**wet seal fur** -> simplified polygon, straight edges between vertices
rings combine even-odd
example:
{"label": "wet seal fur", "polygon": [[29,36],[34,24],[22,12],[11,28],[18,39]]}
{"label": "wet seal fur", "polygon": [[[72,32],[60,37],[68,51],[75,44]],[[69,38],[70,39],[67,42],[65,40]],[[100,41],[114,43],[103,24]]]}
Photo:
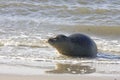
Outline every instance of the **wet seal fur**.
{"label": "wet seal fur", "polygon": [[84,57],[95,58],[97,55],[97,47],[94,41],[89,37],[83,34],[77,33],[79,34],[73,34],[69,36],[61,35],[57,35],[57,36],[53,38],[49,38],[48,41],[48,43],[58,50],[59,53],[63,55],[74,57]]}

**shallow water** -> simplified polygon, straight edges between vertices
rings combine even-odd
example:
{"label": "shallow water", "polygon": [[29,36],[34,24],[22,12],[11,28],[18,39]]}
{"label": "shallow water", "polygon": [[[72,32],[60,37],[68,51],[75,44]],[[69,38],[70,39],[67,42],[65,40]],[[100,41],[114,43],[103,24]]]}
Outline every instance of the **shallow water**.
{"label": "shallow water", "polygon": [[[62,70],[67,72],[62,73],[79,73],[81,74],[85,72],[81,70],[75,72],[75,69],[70,69],[80,67],[80,69],[84,69],[87,70],[86,73],[106,73],[104,74],[120,73],[119,69],[120,61],[120,14],[120,1],[118,0],[64,0],[30,0],[0,0],[0,64],[15,65],[25,66],[29,67],[33,67],[43,69],[55,69],[55,65],[56,66],[66,66],[66,67],[62,69],[71,68],[67,70]],[[83,33],[91,37],[96,43],[98,47],[99,51],[98,57],[95,59],[88,59],[70,58],[58,55],[56,50],[53,48],[46,42],[49,37],[54,36],[58,34],[62,34],[69,35],[75,33],[79,33],[77,32]],[[54,71],[45,71],[49,73],[54,73]],[[111,68],[110,69],[106,66],[111,66]],[[60,72],[58,71],[60,70],[55,70],[55,73],[57,73],[56,71]],[[74,64],[72,66],[72,68],[70,64]],[[90,63],[88,64],[86,66],[86,63]],[[83,64],[85,64],[85,68]]]}

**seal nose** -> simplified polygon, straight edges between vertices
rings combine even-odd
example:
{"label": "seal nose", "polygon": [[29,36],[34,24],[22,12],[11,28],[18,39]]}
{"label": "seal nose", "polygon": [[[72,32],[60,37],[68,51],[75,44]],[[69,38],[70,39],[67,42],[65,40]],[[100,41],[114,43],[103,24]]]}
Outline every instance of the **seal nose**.
{"label": "seal nose", "polygon": [[48,43],[50,43],[54,41],[51,37],[49,40],[48,38]]}

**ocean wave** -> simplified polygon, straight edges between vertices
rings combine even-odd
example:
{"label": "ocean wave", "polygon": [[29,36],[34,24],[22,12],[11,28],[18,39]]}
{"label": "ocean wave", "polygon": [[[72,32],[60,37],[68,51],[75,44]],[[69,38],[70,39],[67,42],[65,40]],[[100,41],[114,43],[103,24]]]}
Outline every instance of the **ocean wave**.
{"label": "ocean wave", "polygon": [[99,50],[103,52],[117,53],[120,53],[120,41],[118,40],[108,40],[102,39],[98,39],[96,42]]}
{"label": "ocean wave", "polygon": [[46,40],[40,40],[32,39],[24,38],[20,38],[18,39],[0,39],[0,46],[21,46],[26,47],[39,48],[47,48],[48,46],[46,42]]}
{"label": "ocean wave", "polygon": [[101,25],[103,24],[99,25],[95,25],[87,24],[89,25],[85,24],[87,25],[68,25],[64,26],[66,25],[61,26],[61,31],[62,31],[66,32],[64,31],[71,33],[81,33],[90,34],[98,36],[99,35],[100,36],[107,37],[108,35],[108,38],[115,37],[117,37],[114,39],[119,39],[120,31],[120,26],[115,25],[117,26],[113,25]]}
{"label": "ocean wave", "polygon": [[0,1],[0,13],[3,21],[5,17],[8,17],[8,22],[10,19],[11,18],[16,20],[16,21],[21,19],[21,21],[30,21],[28,20],[34,21],[36,20],[37,22],[45,24],[49,23],[50,24],[83,24],[81,23],[90,24],[104,24],[111,25],[111,24],[115,25],[115,24],[119,25],[119,11],[120,13],[119,5],[115,4],[116,3],[120,1],[109,1],[101,0],[103,1],[93,0],[89,1],[85,0],[86,1],[80,0],[81,1],[75,0],[68,1],[64,0],[59,1],[53,0],[42,1],[40,0],[34,1],[30,0],[24,1],[18,1],[12,0],[10,1]]}
{"label": "ocean wave", "polygon": [[69,18],[63,18],[49,17],[33,17],[35,18],[31,17],[29,17],[25,16],[27,17],[21,16],[13,16],[15,17],[9,16],[0,16],[1,17],[0,22],[1,20],[0,24],[1,22],[1,27],[4,26],[15,26],[19,27],[17,26],[23,27],[28,26],[26,27],[31,27],[29,26],[33,27],[37,27],[43,25],[67,25],[72,24],[70,25],[74,24],[76,23],[74,23],[70,20],[69,22]]}
{"label": "ocean wave", "polygon": [[[99,35],[103,37],[108,37],[116,39],[120,39],[119,37],[120,33],[120,18],[119,14],[120,10],[119,5],[119,0],[112,1],[100,0],[70,0],[72,1],[66,0],[59,0],[61,1],[55,0],[34,0],[36,1],[30,0],[22,0],[18,1],[14,0],[1,0],[0,3],[0,29],[0,35],[1,33],[0,40],[0,45],[3,46],[19,46],[36,47],[40,47],[40,48],[44,47],[48,47],[44,40],[40,39],[32,38],[32,39],[28,37],[26,38],[10,38],[9,40],[9,37],[18,35],[18,36],[22,34],[22,32],[25,34],[29,35],[29,36],[38,34],[44,32],[42,36],[42,37],[49,33],[49,32],[54,33],[58,33],[58,31],[60,31],[66,33],[71,32],[69,33],[74,33],[79,32],[87,34],[91,34],[95,36]],[[112,41],[102,39],[98,39],[97,42],[99,49],[104,51],[113,52],[120,52],[119,47],[119,43],[120,44],[119,40],[110,40]],[[5,37],[5,39],[2,38]]]}

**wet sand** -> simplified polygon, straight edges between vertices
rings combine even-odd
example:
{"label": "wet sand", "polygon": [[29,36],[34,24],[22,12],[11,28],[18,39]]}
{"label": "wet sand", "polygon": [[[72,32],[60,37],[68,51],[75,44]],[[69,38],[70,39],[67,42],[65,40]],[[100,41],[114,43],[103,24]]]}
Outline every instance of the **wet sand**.
{"label": "wet sand", "polygon": [[[71,74],[67,72],[66,71],[67,70],[63,69],[63,67],[60,67],[62,65],[59,65],[59,68],[60,70],[53,70],[61,73],[55,73],[57,72],[51,73],[49,70],[49,73],[45,73],[46,70],[44,69],[29,68],[21,66],[17,66],[3,65],[4,64],[0,65],[0,80],[120,80],[120,76],[119,73],[115,74],[113,73],[109,74],[101,73],[102,74],[98,73],[90,73],[92,72],[87,73],[83,73],[83,74],[79,72],[81,74]],[[77,68],[74,65],[70,67],[73,67],[71,70],[76,70],[74,69],[73,69],[74,67]],[[65,71],[61,71],[63,72],[62,73],[60,72],[61,69]],[[78,67],[77,71],[79,69]],[[86,68],[85,65],[84,67]]]}
{"label": "wet sand", "polygon": [[0,80],[63,80],[67,79],[70,80],[120,80],[120,76],[94,76],[96,75],[92,76],[87,75],[89,76],[77,75],[9,75],[1,74],[0,76]]}

